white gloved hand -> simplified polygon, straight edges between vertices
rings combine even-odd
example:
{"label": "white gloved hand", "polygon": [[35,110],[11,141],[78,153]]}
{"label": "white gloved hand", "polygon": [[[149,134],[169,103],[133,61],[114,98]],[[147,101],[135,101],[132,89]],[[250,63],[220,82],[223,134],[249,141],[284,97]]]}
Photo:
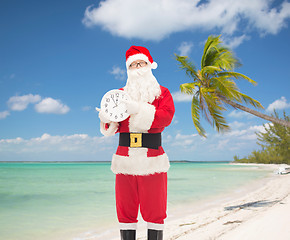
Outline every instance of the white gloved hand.
{"label": "white gloved hand", "polygon": [[111,122],[105,115],[102,110],[96,107],[96,109],[99,113],[99,117],[101,121],[101,122],[106,123],[110,123]]}
{"label": "white gloved hand", "polygon": [[123,103],[126,104],[127,111],[129,115],[138,113],[139,111],[140,104],[138,102],[131,100],[122,100]]}

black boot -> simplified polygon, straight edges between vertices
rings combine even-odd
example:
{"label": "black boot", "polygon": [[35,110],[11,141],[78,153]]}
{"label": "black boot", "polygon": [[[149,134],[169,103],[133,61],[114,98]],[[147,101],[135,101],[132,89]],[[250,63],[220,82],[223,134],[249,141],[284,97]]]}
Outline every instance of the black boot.
{"label": "black boot", "polygon": [[162,240],[163,238],[163,232],[162,230],[158,230],[148,229],[148,240]]}
{"label": "black boot", "polygon": [[121,236],[121,240],[135,240],[136,238],[136,230],[120,230]]}

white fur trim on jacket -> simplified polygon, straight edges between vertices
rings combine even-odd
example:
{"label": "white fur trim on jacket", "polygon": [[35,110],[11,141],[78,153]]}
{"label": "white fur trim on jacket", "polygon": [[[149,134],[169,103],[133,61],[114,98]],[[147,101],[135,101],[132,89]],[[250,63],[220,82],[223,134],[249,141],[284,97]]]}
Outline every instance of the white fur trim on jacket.
{"label": "white fur trim on jacket", "polygon": [[168,171],[170,166],[168,157],[166,153],[162,155],[154,157],[147,157],[147,150],[149,149],[143,148],[130,148],[129,156],[123,156],[115,154],[113,156],[111,166],[111,170],[116,174],[142,175],[150,175],[150,174],[166,172]]}
{"label": "white fur trim on jacket", "polygon": [[139,101],[139,106],[140,108],[138,113],[136,114],[131,115],[129,121],[129,128],[130,132],[142,132],[146,131],[150,129],[152,124],[154,120],[156,110],[154,106],[148,103],[140,102]]}
{"label": "white fur trim on jacket", "polygon": [[115,134],[118,129],[119,124],[115,122],[111,122],[108,124],[110,124],[108,129],[106,129],[106,123],[103,123],[101,120],[100,125],[100,129],[101,133],[105,136],[111,136],[115,135]]}

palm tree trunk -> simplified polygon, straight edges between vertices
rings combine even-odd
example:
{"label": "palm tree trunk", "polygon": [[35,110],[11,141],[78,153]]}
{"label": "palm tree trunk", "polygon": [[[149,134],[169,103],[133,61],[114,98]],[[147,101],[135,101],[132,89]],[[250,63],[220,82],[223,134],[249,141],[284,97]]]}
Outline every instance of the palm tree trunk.
{"label": "palm tree trunk", "polygon": [[221,100],[235,108],[237,108],[244,111],[249,113],[258,117],[272,122],[281,125],[285,126],[290,128],[290,122],[288,121],[283,120],[264,114],[257,111],[241,105],[228,99],[223,96],[218,95]]}

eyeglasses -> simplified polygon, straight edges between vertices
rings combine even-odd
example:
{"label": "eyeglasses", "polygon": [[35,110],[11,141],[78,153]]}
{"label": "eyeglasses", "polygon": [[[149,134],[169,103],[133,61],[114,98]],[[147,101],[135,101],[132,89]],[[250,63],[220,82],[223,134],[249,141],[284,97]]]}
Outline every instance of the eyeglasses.
{"label": "eyeglasses", "polygon": [[143,61],[139,61],[141,62],[134,62],[128,66],[131,68],[137,68],[139,64],[140,67],[143,67],[147,65],[147,62]]}

